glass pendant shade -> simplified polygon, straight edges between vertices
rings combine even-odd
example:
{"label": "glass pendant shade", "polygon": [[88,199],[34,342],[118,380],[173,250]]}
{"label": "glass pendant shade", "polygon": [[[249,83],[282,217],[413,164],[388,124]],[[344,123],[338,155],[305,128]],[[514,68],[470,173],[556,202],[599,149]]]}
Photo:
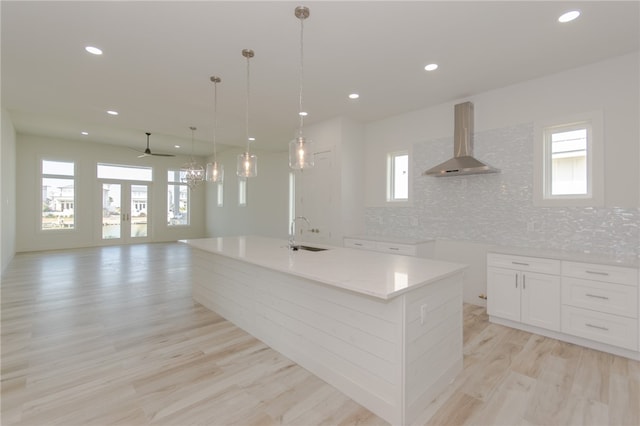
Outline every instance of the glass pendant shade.
{"label": "glass pendant shade", "polygon": [[183,176],[182,180],[187,183],[190,188],[193,189],[203,182],[205,177],[205,171],[202,165],[197,164],[195,161],[192,161],[183,165],[181,171]]}
{"label": "glass pendant shade", "polygon": [[298,170],[302,170],[308,168],[312,168],[314,165],[313,144],[311,140],[309,140],[302,136],[300,136],[289,142],[289,165],[291,169]]}
{"label": "glass pendant shade", "polygon": [[237,157],[237,166],[236,173],[238,177],[245,178],[257,177],[257,156],[250,153],[250,141],[255,139],[250,138],[249,127],[250,95],[250,60],[254,55],[254,51],[250,49],[242,49],[242,55],[246,60],[246,119],[245,123],[246,139],[246,151]]}
{"label": "glass pendant shade", "polygon": [[224,179],[224,168],[223,164],[219,164],[216,160],[212,163],[208,163],[206,166],[206,181],[214,183],[223,183]]}
{"label": "glass pendant shade", "polygon": [[214,122],[213,141],[213,162],[206,164],[205,181],[213,183],[223,183],[224,177],[224,165],[217,162],[217,155],[216,157],[217,149],[216,139],[217,129],[217,84],[221,82],[221,78],[217,76],[211,76],[210,80],[214,85],[214,116],[213,124]]}
{"label": "glass pendant shade", "polygon": [[248,152],[244,152],[246,153],[239,154],[237,158],[237,176],[246,178],[253,177],[257,176],[257,156]]}
{"label": "glass pendant shade", "polygon": [[308,116],[303,108],[303,104],[304,56],[304,20],[308,18],[310,14],[309,8],[304,6],[299,6],[295,8],[294,14],[300,21],[300,58],[298,107],[299,123],[298,136],[289,143],[289,167],[294,170],[301,170],[314,167],[314,158],[312,145],[312,141],[306,139],[303,134],[304,117]]}
{"label": "glass pendant shade", "polygon": [[192,136],[191,141],[191,157],[189,162],[181,166],[181,171],[182,181],[186,183],[192,190],[205,180],[205,171],[204,167],[196,162],[193,157],[194,145],[194,133],[196,128],[192,126],[190,128]]}

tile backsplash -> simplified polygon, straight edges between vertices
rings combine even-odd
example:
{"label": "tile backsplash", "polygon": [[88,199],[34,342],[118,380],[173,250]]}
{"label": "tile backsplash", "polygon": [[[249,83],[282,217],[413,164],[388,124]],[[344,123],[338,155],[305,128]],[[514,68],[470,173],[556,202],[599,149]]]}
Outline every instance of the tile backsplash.
{"label": "tile backsplash", "polygon": [[453,141],[450,137],[414,144],[412,165],[413,205],[409,207],[370,207],[365,210],[366,232],[372,235],[420,238],[436,238],[511,246],[583,252],[619,257],[638,257],[640,253],[640,209],[608,207],[534,207],[533,202],[533,123],[474,133],[474,155],[480,160],[500,169],[502,173],[438,178],[421,176],[423,171],[453,156]]}

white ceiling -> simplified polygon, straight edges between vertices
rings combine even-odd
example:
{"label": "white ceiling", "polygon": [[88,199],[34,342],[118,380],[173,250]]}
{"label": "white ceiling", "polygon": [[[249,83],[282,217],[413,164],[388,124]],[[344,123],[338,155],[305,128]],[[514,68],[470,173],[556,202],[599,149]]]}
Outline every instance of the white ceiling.
{"label": "white ceiling", "polygon": [[[174,144],[179,143],[183,154],[190,153],[190,126],[197,126],[195,154],[212,153],[213,125],[213,85],[209,79],[212,74],[223,78],[218,87],[218,144],[239,145],[245,144],[246,60],[240,53],[245,47],[256,51],[251,63],[250,133],[257,138],[252,149],[285,150],[297,127],[300,26],[293,9],[301,2],[245,1],[33,2],[1,1],[2,106],[8,110],[17,132],[142,148],[149,130],[153,152],[175,152]],[[304,23],[304,101],[308,125],[340,115],[366,122],[446,102],[638,50],[640,37],[640,10],[638,1],[565,2],[561,1],[440,1],[315,1],[304,3],[312,14]],[[583,13],[575,22],[559,24],[556,17],[575,7]],[[100,47],[105,53],[99,57],[84,52],[86,44]],[[439,70],[429,73],[422,68],[431,61],[440,64]],[[351,102],[346,95],[355,91],[362,97]],[[105,114],[108,108],[119,111],[117,118]]]}

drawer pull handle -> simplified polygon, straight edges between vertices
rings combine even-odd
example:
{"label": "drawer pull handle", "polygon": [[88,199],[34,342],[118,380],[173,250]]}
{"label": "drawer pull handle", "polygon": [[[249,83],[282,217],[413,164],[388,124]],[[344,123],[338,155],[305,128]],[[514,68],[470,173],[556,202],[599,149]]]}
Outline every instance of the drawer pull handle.
{"label": "drawer pull handle", "polygon": [[605,327],[595,325],[587,323],[585,325],[588,327],[597,329],[605,331],[609,331],[609,329]]}
{"label": "drawer pull handle", "polygon": [[523,275],[522,278],[522,289],[525,290],[526,290],[526,275]]}
{"label": "drawer pull handle", "polygon": [[606,272],[596,271],[594,271],[586,270],[586,273],[591,274],[599,275],[603,276],[607,276],[610,274]]}
{"label": "drawer pull handle", "polygon": [[586,293],[586,295],[587,297],[596,298],[604,300],[609,300],[609,297],[597,295]]}
{"label": "drawer pull handle", "polygon": [[515,288],[518,288],[518,275],[516,272],[515,277]]}
{"label": "drawer pull handle", "polygon": [[397,247],[389,247],[390,250],[399,250],[399,248]]}
{"label": "drawer pull handle", "polygon": [[364,244],[360,243],[354,243],[355,246],[361,246]]}
{"label": "drawer pull handle", "polygon": [[512,261],[512,264],[516,265],[529,266],[529,264],[524,262],[520,262]]}

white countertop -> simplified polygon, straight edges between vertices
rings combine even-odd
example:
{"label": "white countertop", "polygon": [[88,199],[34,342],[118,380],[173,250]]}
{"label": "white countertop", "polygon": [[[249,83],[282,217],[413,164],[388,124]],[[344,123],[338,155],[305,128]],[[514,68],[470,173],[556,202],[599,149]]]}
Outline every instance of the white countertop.
{"label": "white countertop", "polygon": [[309,246],[328,248],[328,250],[316,252],[302,250],[294,251],[288,249],[286,240],[254,236],[238,236],[181,240],[192,247],[223,256],[341,288],[383,299],[389,299],[411,290],[434,282],[464,270],[466,265],[429,259],[419,258],[301,242]]}

